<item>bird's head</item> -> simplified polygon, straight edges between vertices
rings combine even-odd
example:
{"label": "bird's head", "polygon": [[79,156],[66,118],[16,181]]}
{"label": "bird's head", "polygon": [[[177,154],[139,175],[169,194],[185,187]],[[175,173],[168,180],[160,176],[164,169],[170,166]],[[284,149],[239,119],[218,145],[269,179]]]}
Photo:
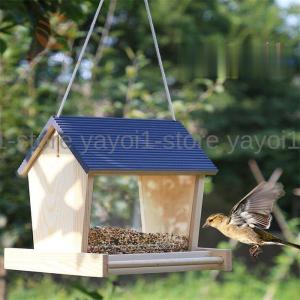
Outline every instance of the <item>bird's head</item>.
{"label": "bird's head", "polygon": [[203,226],[202,226],[203,228],[210,227],[218,228],[220,226],[225,222],[226,222],[228,217],[220,213],[216,214],[213,214],[208,217],[205,222]]}

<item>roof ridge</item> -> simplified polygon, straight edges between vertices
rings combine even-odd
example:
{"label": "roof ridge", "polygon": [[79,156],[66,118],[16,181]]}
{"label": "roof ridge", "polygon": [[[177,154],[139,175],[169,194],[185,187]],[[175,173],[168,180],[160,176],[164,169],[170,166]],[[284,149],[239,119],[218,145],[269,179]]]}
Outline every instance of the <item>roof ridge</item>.
{"label": "roof ridge", "polygon": [[130,118],[120,117],[116,117],[108,116],[110,117],[104,116],[106,117],[98,116],[84,116],[78,115],[80,116],[74,115],[63,115],[58,117],[54,116],[53,117],[54,119],[73,118],[77,118],[98,119],[110,119],[123,120],[127,120],[142,121],[140,122],[146,121],[144,122],[151,121],[160,121],[167,122],[180,123],[181,125],[181,122],[177,120],[167,119],[161,119],[149,118],[145,119],[139,118]]}

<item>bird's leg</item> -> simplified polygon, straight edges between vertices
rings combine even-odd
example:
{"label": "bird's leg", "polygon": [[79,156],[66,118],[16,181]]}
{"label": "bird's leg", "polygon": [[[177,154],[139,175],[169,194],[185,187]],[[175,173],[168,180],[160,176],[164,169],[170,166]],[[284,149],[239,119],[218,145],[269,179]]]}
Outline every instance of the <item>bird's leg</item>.
{"label": "bird's leg", "polygon": [[250,255],[255,258],[257,258],[259,255],[260,254],[262,253],[262,250],[260,246],[256,244],[257,245],[253,245],[249,250]]}
{"label": "bird's leg", "polygon": [[256,248],[256,245],[254,245],[250,247],[249,252],[252,257]]}

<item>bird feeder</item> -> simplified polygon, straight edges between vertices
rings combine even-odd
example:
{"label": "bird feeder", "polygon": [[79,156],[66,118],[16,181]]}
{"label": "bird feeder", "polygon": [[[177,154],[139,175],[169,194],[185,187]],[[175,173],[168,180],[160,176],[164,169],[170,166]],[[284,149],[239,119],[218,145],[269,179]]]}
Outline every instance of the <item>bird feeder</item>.
{"label": "bird feeder", "polygon": [[[105,277],[110,275],[171,272],[208,269],[231,270],[231,250],[198,248],[203,193],[205,176],[215,174],[217,169],[180,122],[167,120],[132,119],[64,116],[50,118],[35,144],[20,166],[18,173],[22,176],[28,176],[30,197],[34,249],[23,249],[11,248],[5,249],[5,269],[99,277]],[[87,252],[94,177],[106,175],[135,175],[139,184],[139,199],[141,214],[142,231],[146,233],[173,233],[186,236],[189,242],[188,251],[160,253],[108,254]]]}

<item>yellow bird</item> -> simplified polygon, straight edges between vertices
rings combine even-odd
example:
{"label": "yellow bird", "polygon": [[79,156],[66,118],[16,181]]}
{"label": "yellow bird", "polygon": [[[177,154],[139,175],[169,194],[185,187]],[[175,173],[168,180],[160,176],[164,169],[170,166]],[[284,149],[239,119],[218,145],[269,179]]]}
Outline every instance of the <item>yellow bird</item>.
{"label": "yellow bird", "polygon": [[230,238],[251,246],[249,251],[251,256],[256,257],[262,252],[261,246],[272,244],[282,245],[286,245],[300,249],[300,245],[288,242],[281,239],[263,230],[269,228],[271,223],[272,218],[271,214],[273,207],[275,201],[284,195],[283,185],[280,183],[270,181],[266,182],[263,182],[257,186],[233,207],[228,217],[220,213],[210,215],[207,219],[203,227],[213,227],[220,231],[221,233]]}

